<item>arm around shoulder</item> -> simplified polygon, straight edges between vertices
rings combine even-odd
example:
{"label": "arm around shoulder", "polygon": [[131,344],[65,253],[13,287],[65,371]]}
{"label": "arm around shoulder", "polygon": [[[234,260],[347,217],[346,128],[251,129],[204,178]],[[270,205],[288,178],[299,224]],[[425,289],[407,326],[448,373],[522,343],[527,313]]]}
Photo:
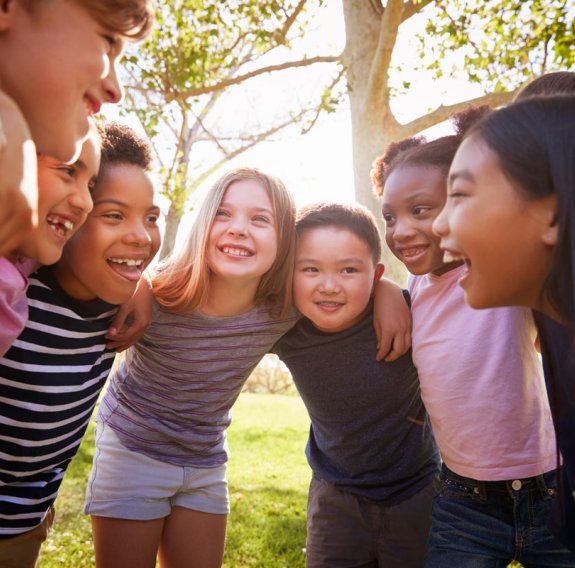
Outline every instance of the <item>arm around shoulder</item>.
{"label": "arm around shoulder", "polygon": [[378,341],[378,348],[376,359],[391,362],[405,354],[411,348],[411,337],[412,321],[411,312],[404,296],[402,288],[394,282],[386,278],[380,278],[374,286],[374,310],[373,321]]}

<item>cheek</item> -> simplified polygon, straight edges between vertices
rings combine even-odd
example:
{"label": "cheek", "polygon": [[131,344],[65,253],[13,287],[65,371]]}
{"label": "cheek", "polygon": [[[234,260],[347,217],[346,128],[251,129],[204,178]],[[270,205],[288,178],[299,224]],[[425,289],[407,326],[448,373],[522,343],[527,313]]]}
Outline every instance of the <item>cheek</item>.
{"label": "cheek", "polygon": [[152,254],[155,255],[158,251],[161,245],[161,237],[159,229],[158,228],[147,232],[148,233],[152,242],[151,246],[152,250]]}

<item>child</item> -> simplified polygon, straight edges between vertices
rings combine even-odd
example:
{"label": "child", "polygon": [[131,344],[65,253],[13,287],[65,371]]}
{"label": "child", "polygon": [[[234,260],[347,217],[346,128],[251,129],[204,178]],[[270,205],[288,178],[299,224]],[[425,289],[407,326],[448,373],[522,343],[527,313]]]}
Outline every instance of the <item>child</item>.
{"label": "child", "polygon": [[[53,520],[53,504],[66,469],[77,451],[93,410],[114,358],[114,353],[105,348],[105,333],[118,304],[127,300],[133,292],[141,273],[159,248],[159,232],[156,222],[159,212],[153,201],[153,187],[148,174],[151,158],[150,149],[126,127],[108,125],[102,133],[102,161],[94,191],[94,208],[84,225],[65,247],[63,257],[56,265],[42,268],[32,276],[28,294],[30,305],[30,322],[0,363],[0,566],[25,568],[34,566],[40,547]],[[47,172],[52,177],[59,177],[59,172]]]}
{"label": "child", "polygon": [[[548,319],[538,316],[538,328],[551,396],[551,405],[564,465],[560,490],[561,504],[554,513],[554,531],[565,544],[575,551],[575,504],[572,497],[575,486],[575,428],[573,331],[575,308],[572,229],[574,187],[573,160],[575,153],[575,96],[529,97],[493,114],[470,130],[457,153],[451,169],[446,207],[436,222],[436,229],[442,238],[442,244],[453,256],[467,260],[461,281],[467,303],[478,308],[506,305],[526,305],[543,313]],[[497,255],[488,254],[497,249]]]}
{"label": "child", "polygon": [[[438,237],[432,232],[432,225],[444,205],[447,172],[460,141],[460,134],[428,142],[419,138],[391,146],[374,167],[373,180],[383,197],[382,210],[386,225],[386,242],[411,273],[409,286],[412,297],[413,331],[413,356],[420,378],[422,395],[443,460],[438,492],[432,508],[432,525],[426,561],[427,568],[459,566],[496,565],[506,566],[513,558],[528,566],[573,566],[575,558],[554,539],[546,525],[555,490],[555,442],[540,364],[534,346],[535,332],[530,312],[524,309],[510,308],[477,312],[467,306],[458,283],[466,269],[461,263],[443,255]],[[460,132],[482,111],[460,117]]]}
{"label": "child", "polygon": [[205,199],[184,249],[161,265],[152,279],[154,298],[152,322],[141,341],[127,351],[125,360],[115,373],[100,407],[93,468],[88,485],[86,511],[92,518],[97,567],[154,567],[158,550],[162,565],[221,566],[228,505],[226,474],[227,451],[226,431],[231,419],[231,408],[251,370],[284,332],[291,328],[297,319],[291,308],[295,210],[292,197],[280,181],[255,169],[241,168],[227,173],[217,181]]}
{"label": "child", "polygon": [[140,39],[147,35],[153,20],[153,0],[132,0],[119,4],[114,0],[80,2],[76,0],[54,0],[48,3],[35,0],[11,0],[2,4],[0,16],[0,123],[4,124],[5,150],[21,159],[0,161],[0,197],[9,209],[12,202],[20,203],[18,176],[21,180],[22,143],[29,138],[28,128],[38,152],[52,156],[59,161],[70,162],[77,158],[83,141],[88,135],[88,115],[98,112],[102,103],[120,101],[121,89],[114,69],[122,51],[123,38]]}
{"label": "child", "polygon": [[47,265],[55,263],[60,257],[65,244],[85,220],[92,207],[90,192],[98,167],[99,159],[99,137],[94,131],[84,144],[80,158],[71,166],[43,154],[38,157],[38,165],[37,182],[40,188],[38,204],[38,225],[19,248],[6,258],[0,256],[0,267],[2,274],[0,281],[0,313],[2,321],[0,328],[0,356],[6,352],[24,327],[28,316],[27,300],[25,294],[27,283],[27,275],[39,264]]}
{"label": "child", "polygon": [[341,566],[379,566],[405,568],[422,566],[429,531],[433,480],[437,472],[438,460],[430,429],[424,426],[425,412],[420,396],[417,374],[409,353],[393,363],[376,362],[373,357],[376,341],[373,325],[372,293],[374,284],[382,275],[380,235],[372,214],[362,207],[323,203],[310,206],[300,212],[296,225],[297,238],[294,283],[295,306],[305,317],[276,344],[274,350],[288,366],[311,417],[311,427],[306,453],[313,472],[308,501],[306,565],[310,567]]}
{"label": "child", "polygon": [[[554,377],[568,372],[568,367],[564,367],[569,360],[566,356],[571,350],[572,336],[570,330],[543,313],[534,310],[534,317],[540,337],[544,338],[541,348],[548,395],[555,424],[559,448],[564,448],[564,452],[568,457],[573,455],[573,446],[571,446],[571,432],[575,430],[575,398],[571,396],[571,385],[569,381],[558,382]],[[561,481],[560,490],[555,503],[551,525],[553,531],[569,549],[575,550],[575,510],[571,488],[575,488],[572,466],[561,468]],[[533,80],[521,89],[514,99],[516,101],[539,95],[569,94],[575,97],[575,72],[559,71],[542,75]]]}
{"label": "child", "polygon": [[[20,263],[13,263],[23,255],[22,246],[35,237],[26,236],[31,224],[30,213],[36,206],[26,207],[21,190],[34,194],[35,184],[34,147],[30,139],[30,133],[39,153],[63,162],[72,162],[78,157],[82,142],[89,134],[89,116],[98,112],[102,103],[119,101],[122,94],[114,66],[121,55],[125,38],[143,38],[147,33],[153,19],[153,0],[132,0],[120,3],[114,0],[80,2],[76,0],[9,0],[0,4],[0,131],[5,135],[0,137],[0,196],[3,206],[3,216],[10,220],[6,225],[17,230],[3,231],[0,251],[9,258],[0,260],[0,279],[3,284],[1,293],[6,301],[0,308],[0,322],[17,320],[24,321],[25,281],[26,272]],[[28,201],[35,201],[30,195]]]}

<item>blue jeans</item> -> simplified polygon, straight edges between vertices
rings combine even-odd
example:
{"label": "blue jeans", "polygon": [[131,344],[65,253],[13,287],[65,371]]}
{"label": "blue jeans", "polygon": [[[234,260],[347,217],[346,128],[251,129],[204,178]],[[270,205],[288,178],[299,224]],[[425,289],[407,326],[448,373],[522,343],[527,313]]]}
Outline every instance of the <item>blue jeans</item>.
{"label": "blue jeans", "polygon": [[432,505],[432,525],[424,568],[505,568],[513,559],[521,562],[525,568],[566,568],[575,566],[575,554],[564,548],[551,533],[547,526],[555,493],[556,472],[552,471],[537,477],[519,480],[484,482],[456,475],[443,465],[438,482],[439,486]]}

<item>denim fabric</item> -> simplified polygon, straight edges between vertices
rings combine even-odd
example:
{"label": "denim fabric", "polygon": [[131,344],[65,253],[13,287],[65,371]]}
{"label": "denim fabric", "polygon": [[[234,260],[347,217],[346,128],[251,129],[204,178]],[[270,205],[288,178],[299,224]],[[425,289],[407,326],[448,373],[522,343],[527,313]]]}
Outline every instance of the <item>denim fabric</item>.
{"label": "denim fabric", "polygon": [[522,563],[525,568],[575,567],[575,554],[564,548],[551,533],[547,525],[555,494],[556,472],[552,471],[537,477],[519,480],[483,482],[459,476],[443,465],[439,478],[438,489],[432,506],[432,525],[425,564],[425,568],[504,568],[514,559]]}

